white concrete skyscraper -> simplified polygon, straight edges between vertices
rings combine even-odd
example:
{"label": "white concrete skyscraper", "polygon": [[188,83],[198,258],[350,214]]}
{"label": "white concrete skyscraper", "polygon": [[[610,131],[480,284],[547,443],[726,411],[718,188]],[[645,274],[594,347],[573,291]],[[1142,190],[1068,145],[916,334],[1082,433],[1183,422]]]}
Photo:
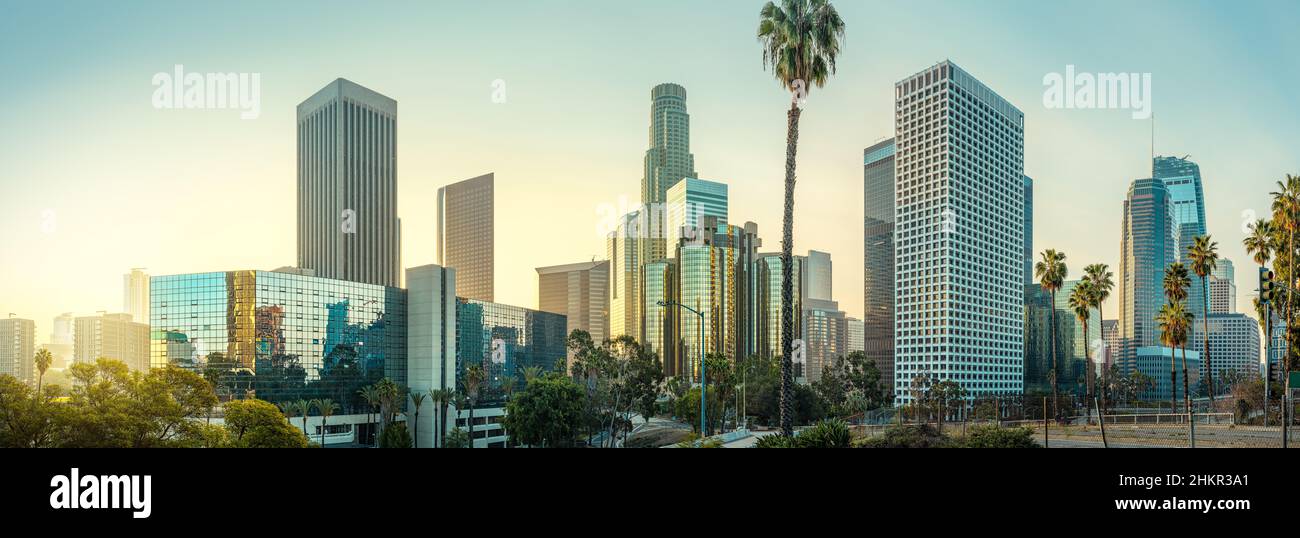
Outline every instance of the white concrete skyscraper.
{"label": "white concrete skyscraper", "polygon": [[970,397],[1023,392],[1024,308],[1024,113],[954,64],[946,60],[896,83],[896,351],[895,392],[899,403],[911,403],[907,387],[914,377],[926,374],[932,382],[951,380],[965,388]]}
{"label": "white concrete skyscraper", "polygon": [[401,274],[400,243],[400,224],[397,214],[396,134],[397,104],[394,100],[340,77],[297,106],[297,163],[298,267],[313,270],[315,276],[389,286],[399,286]]}

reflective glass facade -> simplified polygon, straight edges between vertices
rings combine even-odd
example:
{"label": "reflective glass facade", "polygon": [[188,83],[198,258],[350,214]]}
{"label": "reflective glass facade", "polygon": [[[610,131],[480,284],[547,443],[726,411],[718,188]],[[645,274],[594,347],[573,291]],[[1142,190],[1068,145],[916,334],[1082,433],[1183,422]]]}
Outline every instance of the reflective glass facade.
{"label": "reflective glass facade", "polygon": [[[1057,292],[1055,304],[1050,293],[1045,292],[1039,284],[1026,285],[1025,391],[1049,395],[1052,391],[1049,375],[1054,359],[1060,363],[1058,387],[1061,393],[1076,392],[1083,395],[1087,362],[1085,346],[1093,345],[1087,352],[1094,353],[1101,347],[1090,343],[1104,340],[1100,319],[1095,309],[1091,311],[1088,323],[1086,339],[1083,325],[1069,307],[1069,296],[1079,281],[1065,281]],[[1054,304],[1055,320],[1056,356],[1052,355],[1052,329],[1051,319]],[[1095,369],[1104,361],[1104,357],[1091,356]]]}
{"label": "reflective glass facade", "polygon": [[[1185,158],[1156,156],[1153,162],[1153,177],[1164,182],[1168,191],[1175,220],[1178,226],[1177,259],[1190,266],[1187,249],[1193,244],[1194,237],[1207,234],[1205,206],[1201,175],[1198,164]],[[1191,272],[1192,285],[1187,298],[1187,308],[1196,316],[1201,316],[1204,303],[1208,294],[1208,282]]]}
{"label": "reflective glass facade", "polygon": [[[782,278],[782,262],[780,254],[774,253],[759,254],[753,265],[753,298],[754,304],[752,320],[755,339],[755,353],[762,358],[775,358],[782,357],[783,353],[781,338]],[[793,321],[794,326],[792,332],[794,338],[800,338],[802,334],[802,313],[801,273],[805,262],[803,256],[793,256],[794,265],[792,269]]]}
{"label": "reflective glass facade", "polygon": [[867,358],[875,361],[891,394],[893,390],[894,368],[894,331],[895,249],[894,240],[895,198],[894,167],[895,146],[892,138],[864,149],[864,317],[862,321],[864,333],[863,350]]}
{"label": "reflective glass facade", "polygon": [[705,353],[720,353],[732,359],[750,355],[753,351],[752,329],[749,325],[750,290],[748,273],[757,241],[755,224],[747,223],[745,227],[718,225],[712,217],[706,217],[704,226],[705,242],[698,245],[683,238],[677,248],[678,296],[680,303],[703,313],[703,322],[697,315],[684,311],[678,313],[678,329],[676,333],[679,339],[684,373],[697,378],[700,353],[700,333],[702,329]]}
{"label": "reflective glass facade", "polygon": [[696,177],[693,155],[690,151],[690,119],[686,104],[687,92],[680,84],[664,83],[655,86],[652,90],[652,104],[649,129],[649,147],[644,156],[644,173],[642,181],[642,204],[650,214],[648,221],[647,240],[638,245],[642,250],[640,256],[647,262],[660,260],[667,256],[666,250],[669,244],[665,241],[666,233],[663,214],[668,190],[684,177]]}
{"label": "reflective glass facade", "polygon": [[660,302],[676,301],[676,278],[675,263],[669,259],[645,264],[644,269],[644,339],[641,343],[652,351],[658,354],[666,376],[675,376],[684,368],[679,362],[679,344],[676,337],[676,319],[678,306],[659,306]]}
{"label": "reflective glass facade", "polygon": [[463,388],[465,367],[475,364],[481,365],[486,375],[486,382],[480,389],[477,407],[489,408],[502,406],[505,394],[503,388],[505,380],[514,378],[516,390],[524,385],[524,369],[537,366],[545,371],[561,371],[565,365],[566,353],[566,316],[559,314],[457,297],[456,354],[457,388]]}
{"label": "reflective glass facade", "polygon": [[151,282],[151,364],[156,367],[171,364],[196,370],[213,382],[223,399],[250,396],[273,402],[329,397],[342,406],[338,414],[364,413],[366,408],[356,391],[387,376],[400,385],[406,385],[406,292],[398,288],[292,274],[260,271],[234,271],[152,277]]}
{"label": "reflective glass facade", "polygon": [[1157,179],[1138,179],[1133,182],[1123,206],[1123,215],[1119,280],[1116,284],[1119,296],[1119,366],[1127,374],[1133,366],[1136,349],[1160,345],[1160,333],[1154,318],[1165,301],[1163,290],[1163,279],[1165,268],[1177,259],[1178,224],[1174,216],[1173,205],[1165,183]]}

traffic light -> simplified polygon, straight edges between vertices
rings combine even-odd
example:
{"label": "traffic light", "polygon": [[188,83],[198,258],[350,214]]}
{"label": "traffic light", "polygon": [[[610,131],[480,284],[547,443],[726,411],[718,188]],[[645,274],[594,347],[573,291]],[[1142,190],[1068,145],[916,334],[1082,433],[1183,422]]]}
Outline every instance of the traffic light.
{"label": "traffic light", "polygon": [[1259,267],[1259,280],[1260,300],[1261,304],[1267,304],[1272,301],[1275,289],[1274,282],[1274,272],[1264,267]]}

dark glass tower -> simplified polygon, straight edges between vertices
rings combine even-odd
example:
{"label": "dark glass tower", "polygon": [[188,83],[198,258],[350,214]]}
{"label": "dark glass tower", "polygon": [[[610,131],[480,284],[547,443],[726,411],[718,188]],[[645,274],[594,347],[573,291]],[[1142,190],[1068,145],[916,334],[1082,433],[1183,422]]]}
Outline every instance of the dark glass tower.
{"label": "dark glass tower", "polygon": [[864,149],[864,350],[868,359],[875,361],[883,379],[887,380],[891,396],[894,388],[894,213],[895,209],[894,160],[895,148],[893,138]]}

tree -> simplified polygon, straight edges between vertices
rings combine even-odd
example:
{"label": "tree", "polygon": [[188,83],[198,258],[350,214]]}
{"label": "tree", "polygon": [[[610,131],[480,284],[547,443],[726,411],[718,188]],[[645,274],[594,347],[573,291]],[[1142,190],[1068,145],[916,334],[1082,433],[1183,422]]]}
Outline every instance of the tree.
{"label": "tree", "polygon": [[965,399],[967,392],[961,385],[952,380],[946,379],[932,385],[927,392],[927,396],[931,404],[936,410],[939,426],[939,431],[942,432],[945,420],[952,407],[960,405]]}
{"label": "tree", "polygon": [[314,404],[318,411],[322,419],[321,432],[320,436],[321,440],[321,447],[323,448],[325,444],[325,437],[328,418],[341,408],[341,407],[330,398],[314,400]]}
{"label": "tree", "polygon": [[[1035,266],[1035,276],[1039,279],[1042,289],[1051,295],[1053,305],[1056,305],[1056,295],[1068,275],[1068,269],[1065,264],[1066,255],[1051,248],[1041,253],[1040,260]],[[1059,414],[1058,385],[1057,381],[1060,375],[1057,354],[1056,307],[1050,310],[1049,339],[1052,351],[1051,379],[1054,413]]]}
{"label": "tree", "polygon": [[[1170,348],[1171,358],[1170,380],[1171,384],[1171,412],[1176,413],[1177,387],[1176,382],[1177,376],[1175,351],[1184,345],[1186,341],[1186,329],[1190,322],[1190,316],[1186,311],[1182,302],[1176,302],[1163,305],[1155,319],[1162,334],[1161,339],[1162,344]],[[1184,393],[1186,405],[1186,411],[1190,413],[1190,400],[1187,396],[1187,376],[1185,354],[1183,367],[1184,381]]]}
{"label": "tree", "polygon": [[419,411],[426,398],[426,393],[416,393],[412,392],[409,396],[412,403],[413,417],[411,431],[412,429],[413,446],[418,449],[418,421]]}
{"label": "tree", "polygon": [[375,385],[369,385],[358,390],[358,393],[366,403],[367,421],[367,426],[375,422],[372,419],[375,411],[377,411],[380,401],[379,393]]}
{"label": "tree", "polygon": [[[474,431],[474,409],[477,404],[480,390],[486,378],[482,366],[478,365],[469,365],[465,370],[462,382],[463,384],[463,390],[467,404],[469,414],[468,431],[468,436],[472,440]],[[472,448],[472,441],[469,447]]]}
{"label": "tree", "polygon": [[411,448],[412,444],[411,437],[404,422],[394,422],[385,427],[380,435],[379,444],[379,448]]}
{"label": "tree", "polygon": [[435,432],[434,441],[435,447],[442,447],[442,440],[444,436],[448,405],[454,400],[455,391],[447,388],[441,389],[431,389],[429,393],[432,401],[438,406],[437,421],[437,427]]}
{"label": "tree", "polygon": [[[1287,379],[1291,364],[1291,349],[1295,345],[1294,338],[1295,328],[1293,324],[1294,299],[1292,285],[1296,280],[1294,261],[1296,254],[1295,234],[1300,227],[1300,177],[1287,174],[1285,180],[1277,182],[1278,190],[1272,193],[1273,224],[1276,232],[1285,232],[1285,249],[1280,248],[1276,249],[1277,264],[1285,259],[1286,267],[1285,273],[1279,275],[1282,282],[1288,282],[1285,305],[1285,325],[1286,345],[1283,352],[1282,369],[1283,379]],[[1282,243],[1279,239],[1274,243]],[[1283,273],[1281,270],[1274,273]]]}
{"label": "tree", "polygon": [[796,161],[801,103],[813,85],[821,88],[834,73],[845,35],[845,25],[829,0],[783,0],[781,6],[769,1],[761,10],[757,37],[762,45],[764,67],[769,67],[782,88],[791,93],[790,106],[787,116],[787,135],[785,168],[782,254],[781,325],[782,329],[781,430],[784,436],[793,436],[794,388],[792,356],[793,346],[793,222]]}
{"label": "tree", "polygon": [[[1164,293],[1171,305],[1177,304],[1179,309],[1175,312],[1180,319],[1174,320],[1166,320],[1175,322],[1171,327],[1175,332],[1170,335],[1179,348],[1185,344],[1190,316],[1183,305],[1188,296],[1188,290],[1191,284],[1188,270],[1182,262],[1174,262],[1166,268],[1163,284]],[[1190,414],[1190,396],[1188,393],[1189,383],[1186,373],[1185,356],[1184,352],[1184,395],[1186,411]],[[1176,375],[1171,365],[1171,384],[1176,384]],[[1173,408],[1170,412],[1176,412],[1176,396],[1171,402]],[[1170,394],[1176,395],[1177,391],[1175,387]]]}
{"label": "tree", "polygon": [[1219,257],[1217,250],[1217,242],[1212,241],[1209,235],[1195,236],[1193,244],[1188,246],[1188,258],[1191,264],[1192,271],[1198,276],[1203,291],[1202,312],[1203,340],[1203,369],[1205,373],[1208,394],[1213,408],[1215,400],[1214,382],[1209,350],[1208,315],[1209,292],[1208,285],[1208,277],[1217,266],[1217,261]]}
{"label": "tree", "polygon": [[458,426],[449,431],[445,443],[445,448],[472,448],[472,443],[468,434]]}
{"label": "tree", "polygon": [[[1087,265],[1084,270],[1085,275],[1084,279],[1088,282],[1092,290],[1093,305],[1097,311],[1099,319],[1099,327],[1104,328],[1104,318],[1103,309],[1104,303],[1109,297],[1114,287],[1113,274],[1105,263]],[[1110,372],[1110,368],[1102,368],[1102,386],[1106,385]],[[1101,398],[1101,408],[1098,413],[1104,414],[1107,403],[1104,389]],[[1103,366],[1113,350],[1106,350],[1107,356],[1101,358]],[[1099,338],[1105,338],[1103,333]]]}
{"label": "tree", "polygon": [[61,446],[76,447],[157,447],[194,446],[202,437],[203,424],[200,420],[218,401],[210,384],[198,374],[175,366],[155,368],[147,372],[131,372],[123,362],[102,358],[92,363],[79,361],[68,369],[75,382],[66,404],[67,418],[65,434],[60,441]]}
{"label": "tree", "polygon": [[516,444],[537,445],[544,447],[571,447],[581,425],[585,397],[581,388],[569,378],[555,373],[550,373],[533,379],[507,403],[504,424],[509,436]]}
{"label": "tree", "polygon": [[1090,409],[1094,386],[1092,382],[1093,365],[1090,354],[1088,323],[1090,319],[1090,310],[1095,302],[1095,291],[1090,280],[1086,278],[1076,285],[1068,298],[1068,305],[1084,328],[1085,374],[1085,383],[1086,387],[1085,398],[1085,409]]}
{"label": "tree", "polygon": [[293,403],[298,415],[302,420],[302,430],[305,436],[308,432],[307,425],[307,421],[314,403],[313,400],[303,399],[298,399]]}
{"label": "tree", "polygon": [[50,352],[46,349],[41,349],[36,354],[34,358],[34,363],[39,373],[37,393],[41,393],[43,382],[43,378],[47,370],[51,365],[53,358]]}
{"label": "tree", "polygon": [[[225,421],[225,428],[229,435],[229,446],[239,448],[306,448],[309,443],[305,434],[290,424],[286,416],[274,405],[266,401],[254,399],[231,400],[224,405]],[[280,409],[297,405],[282,405]]]}
{"label": "tree", "polygon": [[60,405],[51,405],[51,400],[58,396],[58,390],[43,390],[39,392],[33,392],[29,385],[7,374],[0,374],[0,448],[36,448],[57,446],[61,444],[63,434],[61,430],[68,421],[65,415],[68,407]]}

